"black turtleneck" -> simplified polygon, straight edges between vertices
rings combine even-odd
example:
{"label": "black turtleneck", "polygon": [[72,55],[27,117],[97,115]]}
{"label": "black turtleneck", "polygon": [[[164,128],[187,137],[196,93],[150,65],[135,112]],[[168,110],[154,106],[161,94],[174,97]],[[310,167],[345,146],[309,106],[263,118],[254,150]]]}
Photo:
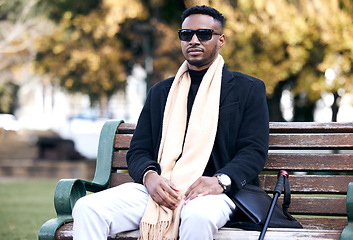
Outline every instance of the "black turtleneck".
{"label": "black turtleneck", "polygon": [[189,120],[190,115],[193,103],[194,103],[195,97],[197,93],[199,87],[204,76],[208,69],[203,69],[205,70],[197,71],[193,70],[189,70],[189,72],[191,80],[191,84],[190,89],[188,95],[187,113],[188,119],[186,120]]}
{"label": "black turtleneck", "polygon": [[[188,96],[187,113],[187,122],[189,122],[189,119],[192,107],[193,104],[199,87],[204,76],[208,69],[203,69],[205,70],[197,71],[193,70],[189,70],[189,72],[191,79],[191,84]],[[212,176],[215,172],[213,161],[210,158],[203,174],[205,176]]]}

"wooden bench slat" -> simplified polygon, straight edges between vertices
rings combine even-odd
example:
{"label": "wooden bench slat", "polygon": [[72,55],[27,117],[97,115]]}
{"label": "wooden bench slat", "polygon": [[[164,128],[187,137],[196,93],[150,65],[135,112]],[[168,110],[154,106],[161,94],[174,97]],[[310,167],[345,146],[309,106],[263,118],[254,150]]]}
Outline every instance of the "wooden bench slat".
{"label": "wooden bench slat", "polygon": [[270,153],[268,154],[268,158],[266,162],[265,169],[268,170],[290,169],[293,171],[313,171],[311,170],[320,171],[353,171],[353,154],[345,154],[311,153]]}
{"label": "wooden bench slat", "polygon": [[128,150],[130,146],[131,138],[132,140],[132,135],[130,134],[116,134],[116,136],[114,142],[114,148],[120,150]]}
{"label": "wooden bench slat", "polygon": [[118,127],[118,133],[121,134],[119,133],[126,134],[133,134],[136,126],[136,124],[132,123],[121,123]]}
{"label": "wooden bench slat", "polygon": [[[327,154],[293,153],[269,153],[267,161],[264,170],[273,170],[290,169],[293,171],[348,171],[353,171],[353,154]],[[126,159],[126,152],[114,152],[112,168],[127,168]]]}
{"label": "wooden bench slat", "polygon": [[[353,182],[353,175],[341,175],[337,176],[333,175],[290,175],[290,185],[292,193],[329,193],[346,194],[347,188],[349,182]],[[273,191],[277,180],[277,176],[273,175],[263,175],[263,174],[259,176],[260,180],[260,187],[269,192]],[[314,184],[315,188],[312,187]],[[119,178],[118,176],[115,177]]]}
{"label": "wooden bench slat", "polygon": [[[290,184],[292,194],[300,193],[304,193],[308,194],[313,193],[327,193],[346,194],[348,183],[352,181],[353,176],[323,176],[319,175],[315,176],[309,175],[295,175],[290,177],[291,179]],[[260,175],[260,187],[266,191],[270,193],[272,192],[275,186],[277,177],[272,175]],[[122,175],[119,178],[119,173],[112,173],[112,179],[123,179],[120,181],[113,180],[117,183],[120,182],[129,182],[133,180]],[[314,189],[312,186],[313,182],[329,183],[330,184],[317,185]],[[130,181],[126,181],[127,178]],[[129,173],[124,173],[127,175]],[[336,181],[331,181],[333,179]]]}
{"label": "wooden bench slat", "polygon": [[[326,240],[328,239],[333,240],[338,240],[340,236],[340,231],[334,230],[324,230],[326,231],[318,230],[299,229],[279,228],[269,228],[265,236],[264,240],[281,240],[285,239],[292,240],[305,240],[309,239]],[[221,240],[230,240],[234,239],[241,240],[257,240],[261,232],[255,231],[246,231],[239,229],[224,228],[216,234],[215,233],[215,238]]]}
{"label": "wooden bench slat", "polygon": [[[312,215],[333,216],[344,216],[346,213],[346,197],[337,197],[315,196],[304,196],[292,196],[291,200],[291,204],[289,210],[290,213],[296,215]],[[283,196],[278,201],[279,206],[281,206],[283,201]]]}
{"label": "wooden bench slat", "polygon": [[[307,194],[312,193],[329,193],[346,194],[349,182],[353,182],[353,175],[291,175],[289,178],[291,193],[305,193]],[[269,192],[273,191],[275,187],[277,180],[277,175],[266,175],[262,174],[259,176],[260,182],[260,187]]]}
{"label": "wooden bench slat", "polygon": [[127,169],[126,156],[126,152],[115,152],[113,153],[113,157],[112,168],[115,169]]}
{"label": "wooden bench slat", "polygon": [[[308,218],[296,217],[301,222],[305,229],[291,229],[285,228],[281,229],[277,228],[269,228],[265,239],[272,239],[270,240],[278,239],[282,240],[283,234],[289,239],[305,239],[307,236],[312,237],[317,236],[321,233],[321,239],[339,239],[339,237],[343,228],[347,223],[346,219],[338,219],[316,218]],[[237,239],[257,239],[260,232],[256,231],[245,231],[241,229],[227,228],[222,228],[217,234],[217,239],[221,240],[230,239],[235,239],[230,236],[232,233],[236,232]],[[60,228],[56,235],[56,239],[65,240],[72,240],[72,223],[68,223],[60,227]],[[134,231],[121,233],[117,238],[108,238],[109,240],[116,239],[122,240],[123,239],[128,240],[137,239],[139,235],[139,231],[138,230]],[[239,234],[244,234],[244,238],[240,238]],[[253,238],[250,237],[253,235]]]}
{"label": "wooden bench slat", "polygon": [[117,186],[121,184],[129,182],[133,182],[132,178],[130,177],[128,173],[111,173],[110,186],[111,187]]}
{"label": "wooden bench slat", "polygon": [[[271,134],[269,144],[271,149],[353,149],[353,134]],[[132,136],[131,134],[116,134],[116,137],[114,145],[115,149],[128,149],[129,147]]]}
{"label": "wooden bench slat", "polygon": [[[353,154],[332,154],[298,153],[269,153],[268,158],[264,170],[273,170],[290,169],[293,171],[348,171],[353,171]],[[112,168],[127,169],[126,158],[126,152],[114,152]]]}
{"label": "wooden bench slat", "polygon": [[74,223],[70,222],[63,225],[58,229],[55,236],[57,240],[72,240],[73,230],[72,232],[73,224]]}
{"label": "wooden bench slat", "polygon": [[340,132],[338,133],[347,132],[353,133],[353,123],[349,122],[345,123],[339,123],[337,122],[333,123],[329,122],[329,123],[306,122],[270,122],[269,127],[270,125],[270,133],[295,133],[299,132],[304,133],[333,133]]}
{"label": "wooden bench slat", "polygon": [[[281,240],[285,239],[296,240],[300,240],[315,239],[322,240],[333,239],[337,240],[340,236],[340,230],[325,230],[307,229],[273,228],[269,228],[266,233],[265,240]],[[241,229],[233,228],[223,228],[214,235],[215,239],[220,240],[229,240],[233,239],[240,240],[258,240],[260,233],[259,231],[245,231]],[[108,238],[108,240],[114,239],[117,240],[136,240],[139,236],[139,230],[125,232],[117,234],[116,238]]]}
{"label": "wooden bench slat", "polygon": [[279,134],[275,133],[270,135],[269,144],[271,149],[353,149],[353,134],[349,133],[319,134]]}
{"label": "wooden bench slat", "polygon": [[302,225],[304,229],[317,229],[336,230],[343,230],[343,229],[348,223],[347,219],[345,218],[334,218],[322,217],[318,218],[318,217],[295,216],[295,217]]}

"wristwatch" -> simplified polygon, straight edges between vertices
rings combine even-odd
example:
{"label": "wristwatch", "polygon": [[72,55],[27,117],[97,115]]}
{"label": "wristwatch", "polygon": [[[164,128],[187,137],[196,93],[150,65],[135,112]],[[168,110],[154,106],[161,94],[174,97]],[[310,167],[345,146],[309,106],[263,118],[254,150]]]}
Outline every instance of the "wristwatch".
{"label": "wristwatch", "polygon": [[230,190],[231,186],[231,180],[229,176],[225,174],[219,173],[214,175],[216,177],[217,177],[219,183],[222,187],[225,190],[222,192],[228,192]]}

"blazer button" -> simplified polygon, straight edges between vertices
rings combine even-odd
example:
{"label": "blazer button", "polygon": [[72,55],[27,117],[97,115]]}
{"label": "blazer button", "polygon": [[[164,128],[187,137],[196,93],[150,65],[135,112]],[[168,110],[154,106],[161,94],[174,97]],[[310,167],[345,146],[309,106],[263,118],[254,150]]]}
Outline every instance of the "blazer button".
{"label": "blazer button", "polygon": [[245,186],[246,184],[246,180],[244,180],[241,182],[241,186]]}

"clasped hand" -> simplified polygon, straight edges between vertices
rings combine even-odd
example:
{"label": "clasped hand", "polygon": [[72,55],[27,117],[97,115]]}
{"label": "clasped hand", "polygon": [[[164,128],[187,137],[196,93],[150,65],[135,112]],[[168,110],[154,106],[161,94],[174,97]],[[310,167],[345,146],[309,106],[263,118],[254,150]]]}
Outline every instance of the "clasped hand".
{"label": "clasped hand", "polygon": [[[168,208],[172,210],[176,209],[182,199],[179,195],[179,189],[169,180],[159,175],[155,172],[151,172],[146,175],[145,180],[145,185],[150,195],[155,202]],[[220,186],[216,177],[211,177],[201,176],[188,188],[183,197],[184,204],[186,204],[193,199],[197,197],[205,196],[211,194],[219,194],[223,192],[223,188]]]}

